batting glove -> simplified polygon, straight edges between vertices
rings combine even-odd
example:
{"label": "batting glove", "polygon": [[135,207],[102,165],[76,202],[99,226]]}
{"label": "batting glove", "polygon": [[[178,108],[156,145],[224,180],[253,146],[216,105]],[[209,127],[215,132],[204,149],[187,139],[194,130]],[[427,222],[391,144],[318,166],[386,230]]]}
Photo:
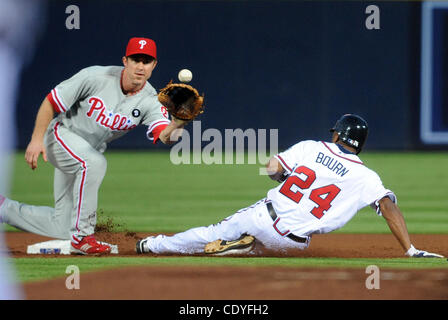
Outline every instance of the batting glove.
{"label": "batting glove", "polygon": [[438,254],[432,253],[425,251],[416,249],[412,244],[410,248],[406,253],[406,255],[410,257],[425,258],[444,258],[444,256]]}

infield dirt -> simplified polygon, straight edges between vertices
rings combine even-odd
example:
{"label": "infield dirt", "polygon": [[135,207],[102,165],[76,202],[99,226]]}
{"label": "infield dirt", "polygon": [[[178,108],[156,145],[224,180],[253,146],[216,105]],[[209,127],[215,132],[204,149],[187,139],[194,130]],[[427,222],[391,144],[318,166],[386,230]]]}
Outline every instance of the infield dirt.
{"label": "infield dirt", "polygon": [[[367,290],[365,283],[368,275],[364,269],[352,268],[255,267],[194,266],[174,266],[166,267],[147,266],[143,267],[127,267],[84,273],[82,277],[82,290],[67,290],[65,286],[65,277],[23,284],[27,299],[132,299],[165,300],[190,299],[213,300],[242,299],[278,300],[325,299],[405,299],[448,299],[448,269],[429,269],[425,270],[395,269],[381,270],[381,285],[379,290]],[[308,250],[291,253],[287,256],[300,257],[379,258],[404,258],[402,250],[392,234],[326,234],[328,235],[314,235]],[[60,256],[26,255],[26,245],[48,240],[49,238],[22,232],[6,232],[6,239],[11,257],[40,257],[56,258]],[[121,233],[103,233],[99,232],[96,239],[118,245],[120,253],[112,256],[137,256],[135,252],[135,244],[137,240],[151,234],[125,232]],[[448,235],[411,235],[413,243],[417,248],[448,255]],[[152,255],[139,255],[142,259],[155,257]],[[285,256],[267,252],[265,256]]]}

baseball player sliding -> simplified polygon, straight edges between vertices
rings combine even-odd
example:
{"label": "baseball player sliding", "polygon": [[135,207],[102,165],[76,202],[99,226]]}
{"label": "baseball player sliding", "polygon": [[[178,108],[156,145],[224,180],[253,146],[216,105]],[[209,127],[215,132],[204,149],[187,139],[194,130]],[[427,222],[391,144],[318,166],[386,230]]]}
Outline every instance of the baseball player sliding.
{"label": "baseball player sliding", "polygon": [[364,165],[358,155],[361,151],[368,135],[368,126],[365,120],[355,114],[348,114],[341,117],[330,131],[333,133],[331,142],[315,141],[302,141],[270,159],[267,168],[270,178],[281,183],[277,187],[269,190],[266,197],[249,207],[242,209],[218,223],[205,227],[194,228],[171,236],[159,235],[138,241],[136,245],[136,253],[153,253],[157,254],[170,253],[187,254],[204,253],[220,255],[250,252],[259,253],[259,246],[254,246],[256,238],[264,247],[272,250],[307,249],[313,234],[328,233],[343,226],[361,209],[369,205],[376,210],[377,214],[382,215],[407,256],[416,257],[444,257],[437,254],[417,249],[412,245],[402,213],[396,204],[397,199],[394,193],[384,187],[378,175]]}
{"label": "baseball player sliding", "polygon": [[[98,192],[106,170],[106,160],[103,155],[107,143],[122,136],[140,124],[148,126],[147,137],[155,143],[159,140],[166,144],[172,144],[171,135],[175,129],[184,127],[189,122],[172,117],[170,121],[165,107],[159,102],[157,92],[147,81],[157,65],[156,45],[153,40],[146,38],[131,38],[128,43],[122,62],[124,66],[94,66],[86,68],[56,86],[46,97],[41,105],[37,115],[32,138],[26,150],[25,158],[32,170],[36,169],[38,159],[41,153],[45,161],[49,161],[55,166],[54,183],[55,208],[28,205],[0,196],[0,221],[29,232],[60,239],[71,239],[71,252],[82,254],[101,254],[110,252],[110,246],[98,242],[94,235],[97,217]],[[54,118],[55,113],[59,114]]]}

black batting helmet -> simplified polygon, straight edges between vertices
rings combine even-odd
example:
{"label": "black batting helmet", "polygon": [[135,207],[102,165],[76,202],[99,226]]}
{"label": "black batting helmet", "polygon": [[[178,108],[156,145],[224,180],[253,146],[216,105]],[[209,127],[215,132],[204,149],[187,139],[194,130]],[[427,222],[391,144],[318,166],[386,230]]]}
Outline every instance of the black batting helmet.
{"label": "black batting helmet", "polygon": [[355,148],[356,154],[360,153],[364,145],[367,138],[368,132],[368,125],[366,121],[358,115],[352,114],[345,114],[338,120],[332,129],[330,129],[330,132],[337,132],[340,140],[349,146]]}

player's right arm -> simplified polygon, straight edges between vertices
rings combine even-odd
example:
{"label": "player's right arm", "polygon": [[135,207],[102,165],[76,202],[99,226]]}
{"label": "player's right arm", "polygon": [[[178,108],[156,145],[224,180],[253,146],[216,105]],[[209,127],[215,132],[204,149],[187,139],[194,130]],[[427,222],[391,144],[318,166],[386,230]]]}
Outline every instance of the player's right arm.
{"label": "player's right arm", "polygon": [[30,143],[28,145],[25,154],[25,159],[29,166],[33,170],[37,168],[37,162],[41,152],[45,162],[47,159],[44,143],[44,135],[47,128],[54,116],[54,111],[53,107],[48,98],[45,98],[40,107],[36,117],[35,125]]}
{"label": "player's right arm", "polygon": [[301,159],[303,154],[307,154],[304,150],[305,145],[317,143],[313,141],[302,141],[292,146],[285,151],[278,154],[272,157],[266,165],[266,170],[268,174],[271,179],[280,183],[286,180],[286,179],[292,171],[292,169]]}
{"label": "player's right arm", "polygon": [[278,160],[274,157],[272,157],[266,165],[266,170],[270,178],[273,180],[280,182],[284,181],[286,177],[284,174],[285,170]]}
{"label": "player's right arm", "polygon": [[54,116],[55,112],[60,113],[68,111],[75,101],[87,97],[92,87],[96,74],[104,72],[104,67],[93,66],[83,69],[73,76],[57,85],[46,97],[42,103],[37,114],[34,128],[31,140],[25,152],[25,159],[31,169],[37,168],[37,162],[40,155],[42,153],[44,161],[48,161],[44,145],[44,136],[47,128]]}
{"label": "player's right arm", "polygon": [[400,244],[406,253],[410,249],[411,243],[403,215],[397,205],[388,197],[383,197],[379,202],[380,208],[382,215],[385,219],[391,231],[397,239]]}
{"label": "player's right arm", "polygon": [[383,197],[379,202],[379,204],[382,215],[385,219],[391,231],[398,241],[406,253],[406,255],[411,257],[444,258],[443,256],[438,254],[416,249],[412,244],[409,236],[404,218],[398,206],[388,197]]}
{"label": "player's right arm", "polygon": [[359,194],[360,200],[363,204],[369,204],[372,208],[376,210],[377,214],[384,217],[392,233],[398,241],[405,252],[406,255],[412,257],[434,257],[443,258],[443,256],[425,251],[415,249],[411,242],[403,214],[397,205],[397,198],[391,190],[385,189],[379,176],[371,170],[367,169],[364,174],[364,178],[362,182],[364,186]]}

